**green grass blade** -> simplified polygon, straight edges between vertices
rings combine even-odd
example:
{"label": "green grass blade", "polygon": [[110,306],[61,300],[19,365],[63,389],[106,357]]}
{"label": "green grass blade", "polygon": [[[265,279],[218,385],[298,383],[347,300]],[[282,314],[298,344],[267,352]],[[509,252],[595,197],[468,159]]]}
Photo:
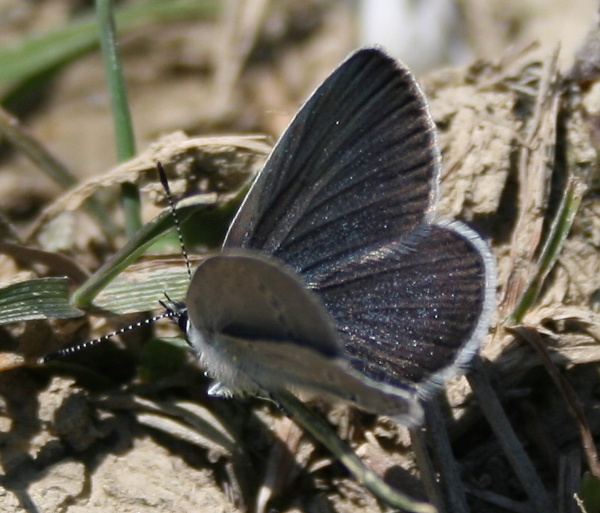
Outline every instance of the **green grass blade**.
{"label": "green grass blade", "polygon": [[[128,99],[127,90],[116,40],[116,32],[112,0],[97,0],[96,6],[100,37],[100,43],[112,108],[118,162],[132,158],[135,154],[135,141]],[[130,237],[142,227],[140,196],[138,189],[134,184],[126,182],[121,185],[121,197],[124,213],[126,235]]]}
{"label": "green grass blade", "polygon": [[0,289],[0,325],[22,321],[27,321],[52,318],[61,319],[73,318],[82,316],[83,312],[71,306],[69,302],[69,289],[70,283],[67,278],[55,277],[36,279],[14,284]]}
{"label": "green grass blade", "polygon": [[574,219],[581,202],[586,186],[579,178],[571,177],[568,181],[562,200],[539,258],[536,272],[526,287],[513,311],[507,318],[505,322],[509,326],[519,324],[526,313],[537,300],[544,281],[556,262],[563,244],[571,228]]}
{"label": "green grass blade", "polygon": [[106,314],[123,315],[144,312],[161,309],[159,301],[165,299],[164,293],[168,293],[174,300],[181,300],[185,297],[190,281],[184,264],[180,261],[175,264],[160,266],[161,261],[157,261],[158,265],[152,265],[138,272],[133,271],[121,273],[105,287],[100,292],[94,299],[90,311],[100,311]]}
{"label": "green grass blade", "polygon": [[[20,44],[0,50],[0,86],[3,90],[2,97],[11,96],[20,84],[57,68],[97,46],[99,42],[96,20],[90,15],[81,18],[66,26],[46,34],[31,37]],[[156,22],[184,20],[217,16],[220,10],[220,2],[213,0],[150,0],[129,5],[116,9],[116,16],[117,31],[121,33]]]}
{"label": "green grass blade", "polygon": [[438,510],[430,504],[415,500],[390,486],[365,465],[355,453],[335,434],[327,423],[294,396],[287,392],[279,391],[271,394],[272,398],[299,424],[315,438],[329,449],[333,454],[354,476],[357,480],[379,498],[389,504],[408,512],[419,513],[434,513]]}
{"label": "green grass blade", "polygon": [[[104,287],[129,265],[145,252],[148,248],[168,231],[174,228],[171,210],[165,210],[149,223],[143,226],[126,245],[117,252],[82,285],[72,296],[72,304],[78,307],[88,306]],[[215,195],[211,194],[205,195],[199,194],[186,199],[178,203],[177,210],[180,220],[184,220],[191,215],[203,209],[216,207]],[[235,199],[235,194],[230,196]]]}

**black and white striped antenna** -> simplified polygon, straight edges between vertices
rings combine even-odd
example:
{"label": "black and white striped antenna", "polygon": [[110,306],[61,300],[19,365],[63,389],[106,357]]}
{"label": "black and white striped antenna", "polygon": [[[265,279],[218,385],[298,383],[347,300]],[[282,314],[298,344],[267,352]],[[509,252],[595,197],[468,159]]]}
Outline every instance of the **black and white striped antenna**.
{"label": "black and white striped antenna", "polygon": [[[185,312],[185,304],[171,300],[165,291],[166,301],[160,300],[158,301],[165,310],[162,314],[151,317],[109,333],[97,338],[74,344],[49,353],[39,359],[38,363],[43,364],[70,355],[77,353],[104,342],[112,338],[136,329],[144,327],[166,318],[177,319]],[[188,276],[191,281],[192,273],[189,258],[184,242],[182,232],[181,225],[166,174],[164,168],[160,162],[157,162],[157,169],[160,181],[165,191],[177,233],[180,246],[185,263]]]}
{"label": "black and white striped antenna", "polygon": [[169,205],[176,229],[180,246],[185,263],[189,279],[191,280],[192,276],[191,266],[187,250],[186,249],[182,233],[181,225],[171,192],[170,186],[162,163],[158,162],[157,167],[158,175],[167,197]]}

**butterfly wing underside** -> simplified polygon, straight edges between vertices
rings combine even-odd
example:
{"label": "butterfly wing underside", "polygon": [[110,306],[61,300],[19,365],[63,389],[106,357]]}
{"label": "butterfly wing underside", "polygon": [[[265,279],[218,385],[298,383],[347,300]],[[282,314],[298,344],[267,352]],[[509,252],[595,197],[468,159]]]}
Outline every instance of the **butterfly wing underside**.
{"label": "butterfly wing underside", "polygon": [[240,254],[225,254],[211,257],[202,262],[195,273],[186,300],[190,324],[187,337],[199,353],[207,370],[220,382],[215,390],[225,389],[234,393],[262,394],[284,389],[296,389],[313,391],[356,404],[364,409],[389,415],[404,423],[417,425],[422,414],[411,390],[380,386],[365,379],[349,366],[330,316],[316,295],[308,290],[296,274],[285,269],[283,265],[250,253]]}

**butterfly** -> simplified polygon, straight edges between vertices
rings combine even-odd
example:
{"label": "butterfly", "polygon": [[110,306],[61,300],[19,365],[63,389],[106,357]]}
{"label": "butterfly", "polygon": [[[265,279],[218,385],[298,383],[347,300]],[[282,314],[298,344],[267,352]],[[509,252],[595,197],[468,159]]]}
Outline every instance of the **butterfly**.
{"label": "butterfly", "polygon": [[228,231],[220,253],[206,258],[195,271],[184,304],[176,314],[208,375],[216,380],[209,391],[212,395],[263,394],[279,390],[303,390],[351,403],[371,412],[388,415],[405,424],[414,426],[422,421],[421,402],[469,363],[488,329],[494,302],[495,276],[493,259],[487,243],[465,223],[441,217],[436,211],[441,160],[434,125],[424,96],[409,70],[378,48],[365,48],[352,53],[312,94],[286,129],[254,181]]}

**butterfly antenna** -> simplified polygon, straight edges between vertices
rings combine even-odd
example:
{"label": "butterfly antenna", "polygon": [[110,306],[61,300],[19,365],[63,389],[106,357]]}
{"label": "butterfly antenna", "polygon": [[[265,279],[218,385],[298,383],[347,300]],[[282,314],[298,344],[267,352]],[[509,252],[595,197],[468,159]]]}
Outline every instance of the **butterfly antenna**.
{"label": "butterfly antenna", "polygon": [[[38,359],[38,364],[43,364],[70,355],[77,353],[104,342],[112,338],[123,334],[132,330],[147,326],[157,321],[167,318],[181,318],[185,312],[185,308],[183,304],[171,300],[165,293],[167,301],[158,301],[165,309],[164,313],[143,320],[104,335],[100,337],[65,347],[49,353]],[[192,279],[191,267],[188,254],[186,250],[182,234],[181,226],[168,181],[164,168],[160,162],[157,162],[157,168],[160,180],[168,199],[169,205],[176,229],[180,245],[186,266],[188,276]]]}
{"label": "butterfly antenna", "polygon": [[188,276],[191,281],[192,275],[191,266],[183,238],[180,220],[178,215],[165,171],[163,166],[159,161],[157,164],[157,169],[161,183],[165,191],[178,236],[180,246],[187,270]]}
{"label": "butterfly antenna", "polygon": [[125,333],[148,325],[165,318],[171,318],[179,316],[181,312],[171,309],[169,309],[163,313],[127,326],[94,339],[68,346],[49,353],[39,359],[38,363],[42,364],[70,355],[77,353],[104,342],[114,337]]}

